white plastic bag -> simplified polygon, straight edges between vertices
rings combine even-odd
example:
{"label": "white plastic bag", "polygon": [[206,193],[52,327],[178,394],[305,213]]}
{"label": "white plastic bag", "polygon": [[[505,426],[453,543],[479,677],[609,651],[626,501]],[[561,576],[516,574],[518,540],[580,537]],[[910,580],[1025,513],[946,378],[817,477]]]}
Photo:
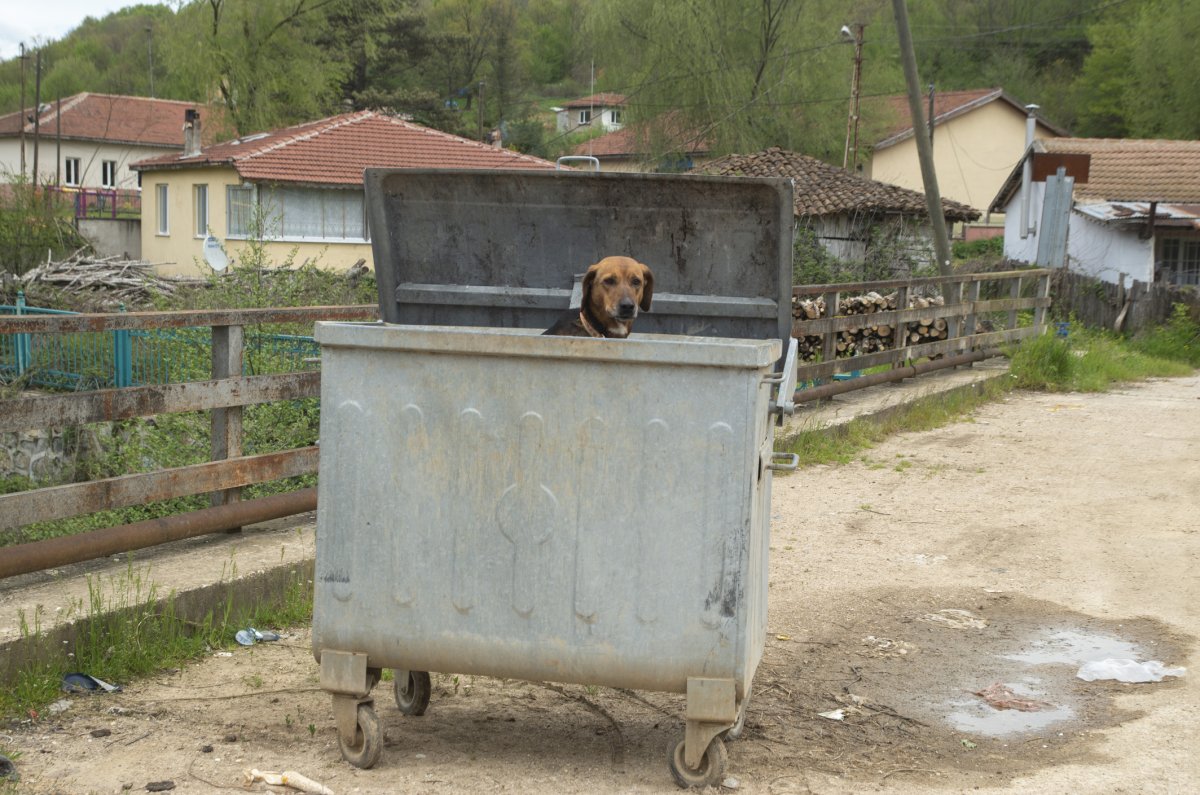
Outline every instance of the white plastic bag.
{"label": "white plastic bag", "polygon": [[1160,682],[1165,676],[1180,677],[1186,673],[1186,667],[1166,668],[1162,662],[1154,660],[1142,663],[1129,659],[1109,659],[1087,662],[1077,671],[1077,677],[1085,681],[1112,680],[1128,683]]}

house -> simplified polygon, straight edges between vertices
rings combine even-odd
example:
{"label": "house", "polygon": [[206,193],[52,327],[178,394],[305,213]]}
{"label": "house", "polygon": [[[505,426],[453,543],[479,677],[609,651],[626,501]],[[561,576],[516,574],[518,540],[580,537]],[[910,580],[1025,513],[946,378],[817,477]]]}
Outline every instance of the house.
{"label": "house", "polygon": [[248,243],[265,240],[266,253],[273,262],[313,262],[329,268],[347,268],[361,260],[373,263],[364,205],[363,170],[368,167],[507,169],[555,169],[555,163],[437,131],[374,111],[360,111],[248,136],[200,148],[197,143],[199,119],[188,113],[187,144],[183,152],[141,161],[133,167],[142,174],[145,196],[141,227],[142,257],[158,264],[163,273],[192,275],[207,272],[203,252],[207,236],[216,237],[230,260],[243,258]]}
{"label": "house", "polygon": [[[1036,106],[1031,110],[999,88],[938,92],[934,93],[933,158],[941,196],[974,207],[987,207],[1014,164],[1021,158],[1031,138],[1042,139],[1067,135],[1065,131],[1036,115]],[[924,192],[924,187],[907,94],[880,98],[879,102],[868,106],[864,114],[896,120],[873,145],[871,153],[863,168],[863,175],[885,183]],[[1003,219],[989,218],[987,223],[992,229],[973,227],[966,231],[967,239],[997,235],[1003,230]],[[1034,124],[1031,137],[1027,128],[1030,117]],[[925,103],[923,112],[930,113]]]}
{"label": "house", "polygon": [[594,129],[598,127],[606,131],[619,130],[622,126],[622,112],[626,102],[625,96],[614,93],[600,93],[570,101],[561,106],[552,108],[556,115],[556,132],[563,134],[574,132],[581,128]]}
{"label": "house", "polygon": [[182,129],[184,110],[198,107],[195,103],[140,97],[90,93],[82,93],[41,105],[36,126],[38,136],[36,140],[33,108],[0,116],[0,170],[5,176],[22,174],[21,129],[24,125],[24,175],[32,180],[36,150],[38,184],[54,184],[69,188],[137,190],[140,175],[129,166],[136,161],[183,150]]}
{"label": "house", "polygon": [[666,113],[649,122],[633,124],[580,143],[572,151],[572,155],[596,157],[602,171],[626,172],[683,172],[699,168],[712,160],[711,145],[704,135],[696,132],[678,118],[678,114]]}
{"label": "house", "polygon": [[[1047,175],[1055,173],[1060,165],[1075,180],[1067,226],[1067,269],[1118,284],[1122,274],[1141,282],[1163,281],[1178,284],[1200,285],[1200,141],[1055,138],[1035,141],[1008,176],[992,202],[992,211],[1005,213],[1004,256],[1020,261],[1037,262]],[[1023,177],[1027,160],[1031,164],[1029,181]],[[1063,263],[1039,263],[1052,268]]]}
{"label": "house", "polygon": [[[795,214],[799,226],[812,230],[821,246],[841,261],[858,261],[867,258],[872,240],[880,240],[877,227],[885,227],[891,234],[883,236],[900,242],[915,259],[933,262],[932,230],[928,218],[925,196],[919,192],[869,179],[811,157],[773,147],[752,155],[730,155],[713,161],[704,167],[703,172],[717,175],[759,177],[783,177],[793,179]],[[952,200],[942,199],[947,223],[971,221],[980,217],[980,211]]]}

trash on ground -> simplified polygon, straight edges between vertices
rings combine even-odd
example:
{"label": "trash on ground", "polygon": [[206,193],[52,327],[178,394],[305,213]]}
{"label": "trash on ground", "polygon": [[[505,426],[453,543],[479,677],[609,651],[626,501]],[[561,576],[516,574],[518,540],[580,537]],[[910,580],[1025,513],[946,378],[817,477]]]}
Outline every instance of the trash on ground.
{"label": "trash on ground", "polygon": [[1140,662],[1130,659],[1110,659],[1086,662],[1082,665],[1077,673],[1077,677],[1085,681],[1112,680],[1128,683],[1160,682],[1165,677],[1181,677],[1187,672],[1185,667],[1166,668],[1162,662],[1156,660]]}
{"label": "trash on ground", "polygon": [[266,641],[278,641],[281,637],[278,633],[270,632],[261,632],[251,627],[246,629],[240,630],[235,634],[235,639],[240,645],[247,646],[253,645],[257,642]]}
{"label": "trash on ground", "polygon": [[846,711],[843,707],[838,709],[826,712],[818,713],[819,716],[829,719],[839,721],[844,721]]}
{"label": "trash on ground", "polygon": [[1006,710],[1011,709],[1026,712],[1034,712],[1052,708],[1053,704],[1035,699],[1022,696],[1018,694],[1005,684],[998,682],[978,691],[973,691],[974,695],[982,697],[992,708],[999,710]]}
{"label": "trash on ground", "polygon": [[960,740],[962,746],[968,750],[976,748],[977,744],[965,738]]}
{"label": "trash on ground", "polygon": [[877,637],[873,635],[868,635],[863,638],[863,645],[869,647],[873,656],[884,656],[888,657],[905,656],[915,651],[915,647],[910,643],[885,637]]}
{"label": "trash on ground", "polygon": [[0,781],[5,780],[9,780],[16,781],[18,777],[15,764],[7,757],[0,755]]}
{"label": "trash on ground", "polygon": [[176,786],[175,782],[172,780],[163,780],[165,781],[151,782],[146,785],[145,790],[151,792],[160,792],[174,790]]}
{"label": "trash on ground", "polygon": [[944,609],[919,617],[919,620],[955,629],[965,629],[969,628],[978,629],[986,628],[988,624],[986,619],[976,616],[968,610],[958,609]]}
{"label": "trash on ground", "polygon": [[52,714],[59,714],[66,711],[71,707],[72,703],[69,699],[62,699],[49,705],[47,709]]}
{"label": "trash on ground", "polygon": [[244,772],[246,786],[261,781],[272,786],[286,786],[311,795],[334,795],[333,791],[321,784],[294,771],[286,771],[279,773],[251,769]]}
{"label": "trash on ground", "polygon": [[98,691],[109,692],[118,692],[122,690],[121,686],[111,684],[93,676],[84,673],[72,672],[64,675],[62,681],[61,688],[64,692],[75,693],[94,692]]}
{"label": "trash on ground", "polygon": [[100,729],[95,729],[90,732],[90,736],[97,739],[107,737],[111,735],[112,731],[106,728],[98,728]]}

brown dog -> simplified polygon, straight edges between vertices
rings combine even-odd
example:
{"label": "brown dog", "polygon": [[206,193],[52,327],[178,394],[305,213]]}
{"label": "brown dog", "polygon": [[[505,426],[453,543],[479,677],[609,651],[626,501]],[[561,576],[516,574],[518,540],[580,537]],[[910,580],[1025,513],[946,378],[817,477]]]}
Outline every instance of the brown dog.
{"label": "brown dog", "polygon": [[570,310],[543,334],[547,335],[624,338],[628,336],[639,310],[649,311],[653,290],[653,275],[650,268],[629,257],[610,255],[589,268],[582,281],[582,300],[580,310]]}

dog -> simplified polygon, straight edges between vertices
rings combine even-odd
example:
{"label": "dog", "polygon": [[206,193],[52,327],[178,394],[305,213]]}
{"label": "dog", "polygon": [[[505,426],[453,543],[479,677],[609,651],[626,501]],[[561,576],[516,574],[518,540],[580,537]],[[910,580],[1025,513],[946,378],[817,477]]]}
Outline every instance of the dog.
{"label": "dog", "polygon": [[627,338],[639,311],[648,311],[651,305],[654,277],[649,267],[629,257],[621,256],[606,257],[590,267],[583,278],[581,306],[579,310],[569,310],[542,335],[572,336],[605,338]]}

